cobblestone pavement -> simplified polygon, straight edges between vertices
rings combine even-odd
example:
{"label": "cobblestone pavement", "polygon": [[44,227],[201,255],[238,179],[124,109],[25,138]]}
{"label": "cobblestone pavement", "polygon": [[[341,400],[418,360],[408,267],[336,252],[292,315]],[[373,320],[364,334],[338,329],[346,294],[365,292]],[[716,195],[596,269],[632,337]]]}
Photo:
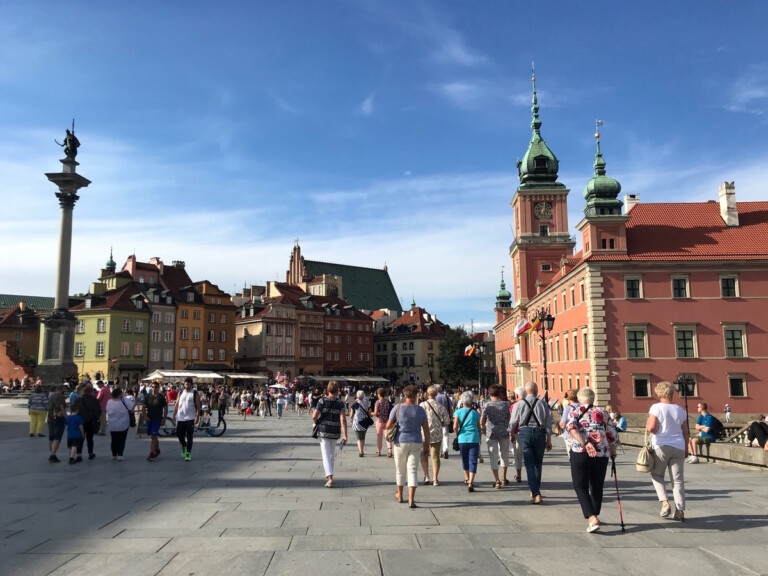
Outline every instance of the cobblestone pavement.
{"label": "cobblestone pavement", "polygon": [[97,459],[70,466],[61,447],[59,464],[47,463],[47,438],[27,437],[26,410],[0,402],[0,575],[101,574],[108,576],[239,574],[438,575],[664,574],[768,574],[768,474],[710,464],[686,465],[688,505],[685,524],[662,519],[649,477],[634,471],[634,450],[618,457],[618,477],[627,532],[621,532],[613,478],[607,477],[601,532],[588,534],[574,494],[561,440],[545,459],[542,506],[530,506],[525,482],[494,490],[487,456],[479,471],[475,493],[467,493],[457,455],[442,461],[439,487],[419,486],[416,496],[418,509],[394,501],[394,460],[375,456],[375,434],[369,433],[366,457],[359,458],[354,444],[346,447],[337,457],[335,488],[325,489],[319,447],[310,436],[310,418],[289,413],[283,420],[250,418],[245,422],[231,414],[225,437],[196,436],[192,462],[183,462],[176,439],[161,439],[162,454],[156,462],[147,462],[148,439],[129,436],[124,463],[110,459],[108,437],[97,437]]}

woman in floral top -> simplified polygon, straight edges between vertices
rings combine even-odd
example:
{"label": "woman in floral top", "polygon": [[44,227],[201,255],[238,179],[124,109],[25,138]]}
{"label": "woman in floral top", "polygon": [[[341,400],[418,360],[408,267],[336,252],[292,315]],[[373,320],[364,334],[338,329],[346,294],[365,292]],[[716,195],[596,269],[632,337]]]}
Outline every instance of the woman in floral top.
{"label": "woman in floral top", "polygon": [[584,515],[588,520],[587,532],[594,532],[600,529],[599,515],[603,496],[603,488],[609,456],[614,459],[616,452],[617,433],[614,425],[610,420],[608,415],[603,409],[593,406],[595,396],[594,391],[589,388],[581,388],[576,396],[581,406],[572,410],[565,427],[572,438],[570,459],[572,482]]}
{"label": "woman in floral top", "polygon": [[[392,404],[387,397],[387,393],[386,389],[382,387],[377,390],[378,399],[375,404],[372,414],[375,420],[377,435],[377,456],[381,456],[382,445],[386,426],[392,406]],[[391,442],[387,442],[388,451],[387,456],[389,459],[393,455]]]}

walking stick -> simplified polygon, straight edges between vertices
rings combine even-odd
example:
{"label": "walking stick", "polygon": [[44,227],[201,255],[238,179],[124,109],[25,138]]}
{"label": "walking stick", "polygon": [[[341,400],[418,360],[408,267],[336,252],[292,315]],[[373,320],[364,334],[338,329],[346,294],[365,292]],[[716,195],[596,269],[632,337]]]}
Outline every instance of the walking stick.
{"label": "walking stick", "polygon": [[620,495],[618,485],[618,479],[616,473],[615,458],[612,458],[611,475],[614,479],[615,483],[617,499],[620,517],[621,528],[622,532],[625,532],[625,526],[623,518],[623,514]]}

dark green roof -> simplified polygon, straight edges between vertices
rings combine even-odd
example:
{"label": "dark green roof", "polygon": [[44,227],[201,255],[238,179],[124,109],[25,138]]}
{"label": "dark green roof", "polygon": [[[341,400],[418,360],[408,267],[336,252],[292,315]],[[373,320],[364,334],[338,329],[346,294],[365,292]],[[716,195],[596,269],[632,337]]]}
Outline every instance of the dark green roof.
{"label": "dark green roof", "polygon": [[17,306],[20,302],[24,302],[29,309],[48,310],[52,310],[54,306],[54,297],[46,297],[4,294],[0,294],[0,309],[9,309]]}
{"label": "dark green roof", "polygon": [[324,274],[332,274],[342,277],[342,287],[343,299],[360,310],[377,310],[385,308],[402,313],[402,307],[387,270],[323,262],[304,260],[304,266],[308,275],[314,277]]}

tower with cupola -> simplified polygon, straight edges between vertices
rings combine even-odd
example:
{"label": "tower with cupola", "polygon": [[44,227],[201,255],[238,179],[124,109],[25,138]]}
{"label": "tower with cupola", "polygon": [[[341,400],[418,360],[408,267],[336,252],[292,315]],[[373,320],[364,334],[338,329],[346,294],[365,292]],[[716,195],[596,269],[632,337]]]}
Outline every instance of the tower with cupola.
{"label": "tower with cupola", "polygon": [[569,191],[563,184],[557,181],[559,165],[557,158],[547,145],[542,136],[535,76],[532,76],[532,135],[526,154],[517,163],[519,184],[511,202],[514,213],[514,241],[509,250],[513,266],[512,293],[515,306],[525,308],[526,303],[537,294],[539,287],[545,285],[559,269],[561,259],[572,254],[575,243],[571,238],[568,230],[567,199]]}
{"label": "tower with cupola", "polygon": [[598,129],[595,134],[596,144],[596,155],[594,164],[595,176],[589,180],[583,194],[586,204],[584,208],[585,217],[575,226],[582,236],[582,246],[584,257],[598,253],[608,253],[612,255],[627,254],[626,223],[629,219],[629,215],[622,214],[622,202],[618,198],[622,185],[616,180],[606,175],[606,164],[601,151],[600,141],[599,122]]}

